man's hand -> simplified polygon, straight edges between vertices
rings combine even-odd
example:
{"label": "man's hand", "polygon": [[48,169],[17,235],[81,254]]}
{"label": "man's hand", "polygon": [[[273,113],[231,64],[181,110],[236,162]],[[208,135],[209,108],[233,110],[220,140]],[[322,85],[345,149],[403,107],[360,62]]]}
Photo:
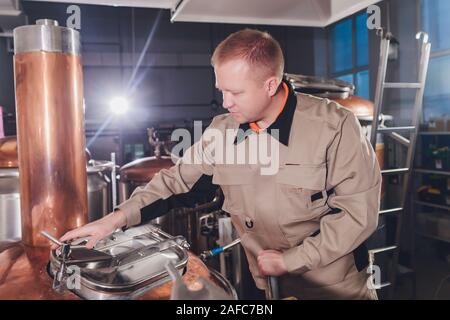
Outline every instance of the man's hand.
{"label": "man's hand", "polygon": [[[74,240],[78,238],[86,237],[89,239],[86,245],[86,248],[92,249],[98,241],[113,233],[116,230],[126,225],[126,219],[125,215],[122,211],[118,210],[100,219],[68,232],[59,239],[61,242],[65,241]],[[55,249],[59,246],[53,244],[51,248]]]}
{"label": "man's hand", "polygon": [[267,276],[280,276],[288,272],[287,268],[284,262],[283,257],[281,252],[274,250],[265,250],[260,252],[257,259],[258,261],[258,266],[260,271],[262,275]]}

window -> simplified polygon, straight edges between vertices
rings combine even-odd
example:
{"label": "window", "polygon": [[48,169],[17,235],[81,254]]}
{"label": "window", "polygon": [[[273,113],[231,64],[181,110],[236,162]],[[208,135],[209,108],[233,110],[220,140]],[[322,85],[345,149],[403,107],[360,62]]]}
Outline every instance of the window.
{"label": "window", "polygon": [[143,158],[145,155],[144,145],[139,143],[135,144],[125,144],[125,159],[126,163],[139,159]]}
{"label": "window", "polygon": [[363,67],[368,65],[369,53],[368,32],[367,23],[367,14],[361,14],[356,17],[356,65],[359,67]]}
{"label": "window", "polygon": [[450,72],[450,55],[446,56],[430,59],[428,74],[425,91],[423,110],[424,115],[423,120],[426,122],[436,118],[450,116],[449,109],[450,111],[450,87],[448,79]]}
{"label": "window", "polygon": [[352,48],[352,20],[346,20],[336,25],[331,32],[332,36],[332,45],[333,49],[332,54],[332,67],[334,72],[340,72],[346,70],[351,69],[353,65]]}
{"label": "window", "polygon": [[335,24],[330,30],[329,34],[331,45],[329,49],[330,66],[329,77],[345,81],[354,84],[356,88],[355,94],[364,98],[370,99],[369,74],[369,51],[368,30],[366,26],[367,17],[367,13],[364,12]]}
{"label": "window", "polygon": [[439,51],[447,49],[450,49],[450,38],[449,34],[450,26],[450,19],[447,17],[450,13],[450,1],[446,0],[422,0],[421,6],[422,28],[429,33],[432,44],[432,51]]}
{"label": "window", "polygon": [[421,15],[422,29],[429,34],[432,48],[425,91],[423,111],[423,120],[427,122],[434,118],[450,116],[450,87],[448,79],[450,72],[450,19],[447,18],[450,14],[450,1],[446,0],[421,0]]}

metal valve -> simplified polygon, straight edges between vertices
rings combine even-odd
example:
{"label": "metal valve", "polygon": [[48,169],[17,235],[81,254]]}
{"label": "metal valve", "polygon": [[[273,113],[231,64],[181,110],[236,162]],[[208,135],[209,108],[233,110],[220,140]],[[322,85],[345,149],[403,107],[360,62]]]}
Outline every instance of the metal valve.
{"label": "metal valve", "polygon": [[241,240],[242,239],[238,238],[236,239],[230,243],[224,246],[205,251],[200,254],[200,258],[204,261],[205,261],[211,257],[223,252],[235,246],[241,242]]}
{"label": "metal valve", "polygon": [[[64,292],[67,288],[67,279],[70,275],[67,270],[66,262],[69,257],[71,253],[71,247],[70,243],[60,241],[45,231],[41,231],[41,234],[52,242],[59,246],[59,253],[58,257],[60,258],[61,262],[59,268],[54,276],[52,288],[56,291],[60,293]],[[80,246],[72,246],[75,247],[82,247]]]}

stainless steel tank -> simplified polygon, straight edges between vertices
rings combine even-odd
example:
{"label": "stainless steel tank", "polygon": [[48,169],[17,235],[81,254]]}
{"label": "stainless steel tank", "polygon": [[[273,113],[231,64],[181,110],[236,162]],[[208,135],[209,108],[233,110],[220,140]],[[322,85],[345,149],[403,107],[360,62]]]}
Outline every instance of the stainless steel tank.
{"label": "stainless steel tank", "polygon": [[[0,168],[0,242],[5,241],[17,241],[21,239],[21,225],[20,202],[19,168]],[[88,204],[88,221],[91,222],[99,219],[111,212],[111,192],[109,176],[110,171],[108,168],[88,165],[87,170],[88,177],[87,180]]]}
{"label": "stainless steel tank", "polygon": [[21,239],[20,199],[18,161],[16,137],[6,137],[0,139],[0,241],[13,241]]}
{"label": "stainless steel tank", "polygon": [[[209,202],[203,201],[199,199],[198,205],[194,208],[188,208],[182,207],[173,209],[161,217],[152,220],[152,222],[160,225],[163,230],[171,234],[183,235],[191,245],[191,250],[197,254],[209,248],[208,237],[202,234],[200,223],[202,217],[219,208],[223,200],[221,193],[217,192],[216,197]],[[170,156],[160,155],[136,160],[121,167],[119,171],[120,175],[119,190],[119,201],[122,202],[129,198],[132,193],[137,187],[146,185],[160,170],[169,168],[174,165]]]}
{"label": "stainless steel tank", "polygon": [[88,220],[91,222],[99,219],[106,215],[112,211],[111,192],[111,180],[110,180],[113,162],[107,161],[103,161],[89,160],[87,167],[87,174],[88,210]]}
{"label": "stainless steel tank", "polygon": [[21,239],[21,230],[20,207],[19,173],[18,168],[0,168],[0,242],[5,241],[15,241]]}
{"label": "stainless steel tank", "polygon": [[48,247],[50,242],[39,234],[41,230],[46,230],[58,237],[70,230],[88,223],[87,200],[87,184],[84,125],[83,84],[79,32],[73,29],[58,26],[56,21],[44,19],[36,21],[36,25],[22,26],[14,29],[14,66],[19,156],[22,233],[22,240],[26,245]]}
{"label": "stainless steel tank", "polygon": [[[16,136],[10,136],[0,139],[0,242],[5,241],[13,241],[22,239],[21,238],[20,193],[17,142]],[[112,162],[106,161],[90,160],[90,153],[86,148],[86,158],[89,159],[86,168],[87,174],[88,210],[89,222],[102,218],[112,210],[111,197],[111,183],[110,179],[112,166]]]}

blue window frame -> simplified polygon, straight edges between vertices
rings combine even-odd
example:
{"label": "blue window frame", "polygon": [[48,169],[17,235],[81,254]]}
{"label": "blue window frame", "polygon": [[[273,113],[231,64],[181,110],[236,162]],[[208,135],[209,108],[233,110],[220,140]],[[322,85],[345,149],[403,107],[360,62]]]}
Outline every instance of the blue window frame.
{"label": "blue window frame", "polygon": [[367,13],[365,12],[339,22],[332,26],[329,32],[330,41],[329,62],[329,73],[330,77],[342,80],[354,84],[356,88],[356,94],[366,99],[370,99],[369,66],[369,33],[366,25],[367,17]]}
{"label": "blue window frame", "polygon": [[353,64],[353,53],[352,20],[348,19],[339,23],[333,28],[331,32],[332,36],[332,66],[333,72],[339,72],[347,70],[352,68]]}
{"label": "blue window frame", "polygon": [[336,77],[336,79],[344,81],[349,83],[354,84],[354,79],[353,74],[345,74],[347,75],[342,75],[338,77]]}
{"label": "blue window frame", "polygon": [[363,66],[367,66],[369,62],[369,41],[368,43],[369,35],[367,25],[367,14],[361,14],[356,17],[356,66],[362,67]]}
{"label": "blue window frame", "polygon": [[370,94],[369,81],[369,72],[368,70],[364,70],[364,71],[357,72],[355,76],[356,80],[355,82],[356,90],[356,95],[367,98],[368,99]]}
{"label": "blue window frame", "polygon": [[437,51],[450,49],[450,19],[448,18],[450,13],[450,0],[422,0],[421,5],[421,11],[422,27],[430,36],[430,40],[433,44],[432,51]]}
{"label": "blue window frame", "polygon": [[450,0],[421,0],[421,19],[422,29],[429,34],[432,48],[424,97],[423,115],[423,119],[426,123],[432,119],[450,116],[450,87],[448,78],[450,73],[450,19],[447,18],[450,14]]}

